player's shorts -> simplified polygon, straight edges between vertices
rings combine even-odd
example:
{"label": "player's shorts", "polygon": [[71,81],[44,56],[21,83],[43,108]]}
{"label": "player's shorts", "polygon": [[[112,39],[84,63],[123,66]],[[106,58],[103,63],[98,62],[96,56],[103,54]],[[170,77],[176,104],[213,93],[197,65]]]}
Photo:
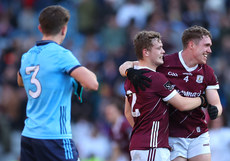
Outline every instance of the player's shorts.
{"label": "player's shorts", "polygon": [[196,138],[187,138],[173,137],[169,137],[169,145],[171,146],[172,150],[170,154],[171,161],[177,157],[183,157],[189,159],[196,156],[203,154],[206,154],[211,153],[210,150],[210,140],[209,133],[207,132],[203,134]]}
{"label": "player's shorts", "polygon": [[152,148],[149,150],[134,150],[130,151],[131,159],[131,161],[170,161],[170,153],[169,149],[165,148]]}
{"label": "player's shorts", "polygon": [[21,139],[21,153],[20,160],[23,161],[33,161],[37,160],[42,161],[80,161],[79,158],[78,152],[76,148],[72,139],[35,139],[22,136]]}

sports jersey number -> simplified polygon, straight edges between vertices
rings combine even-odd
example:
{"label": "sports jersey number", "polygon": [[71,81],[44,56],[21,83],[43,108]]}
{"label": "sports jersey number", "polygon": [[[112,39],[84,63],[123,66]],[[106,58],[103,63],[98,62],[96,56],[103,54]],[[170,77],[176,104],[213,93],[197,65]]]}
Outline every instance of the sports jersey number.
{"label": "sports jersey number", "polygon": [[182,80],[185,80],[187,83],[189,80],[189,76],[187,76]]}
{"label": "sports jersey number", "polygon": [[135,109],[135,112],[133,112],[133,108],[136,102],[136,97],[137,99],[136,94],[137,93],[133,93],[132,96],[133,97],[132,100],[131,108],[132,110],[132,115],[133,117],[137,117],[141,115],[140,114],[139,109]]}
{"label": "sports jersey number", "polygon": [[32,75],[30,82],[36,86],[36,91],[34,92],[31,90],[29,90],[29,95],[34,98],[40,97],[39,96],[41,93],[41,85],[38,79],[36,79],[37,74],[40,68],[39,66],[32,66],[30,67],[26,67],[26,74],[28,74],[28,75],[32,73],[30,72],[34,72]]}

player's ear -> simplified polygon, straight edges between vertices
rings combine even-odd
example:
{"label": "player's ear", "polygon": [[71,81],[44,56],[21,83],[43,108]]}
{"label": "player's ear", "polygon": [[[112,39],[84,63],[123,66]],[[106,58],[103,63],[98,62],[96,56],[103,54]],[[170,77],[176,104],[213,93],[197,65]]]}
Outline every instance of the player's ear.
{"label": "player's ear", "polygon": [[149,53],[147,49],[143,49],[142,54],[143,52],[143,56],[149,56]]}
{"label": "player's ear", "polygon": [[40,23],[38,26],[39,31],[42,33],[42,29]]}
{"label": "player's ear", "polygon": [[61,32],[62,35],[66,35],[67,29],[67,25],[66,25],[62,27]]}
{"label": "player's ear", "polygon": [[194,41],[190,40],[188,43],[188,47],[191,49],[195,48],[194,47]]}

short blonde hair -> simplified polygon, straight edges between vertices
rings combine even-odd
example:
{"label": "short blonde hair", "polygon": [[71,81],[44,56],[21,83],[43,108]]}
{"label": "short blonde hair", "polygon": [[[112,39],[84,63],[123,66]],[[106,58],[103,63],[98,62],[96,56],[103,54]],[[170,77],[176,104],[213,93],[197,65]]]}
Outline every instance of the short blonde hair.
{"label": "short blonde hair", "polygon": [[160,40],[161,38],[161,36],[159,32],[151,31],[142,31],[136,34],[134,39],[133,42],[136,55],[138,60],[139,60],[143,59],[143,55],[142,53],[143,49],[145,49],[150,50],[153,45],[152,42],[153,38],[154,39]]}

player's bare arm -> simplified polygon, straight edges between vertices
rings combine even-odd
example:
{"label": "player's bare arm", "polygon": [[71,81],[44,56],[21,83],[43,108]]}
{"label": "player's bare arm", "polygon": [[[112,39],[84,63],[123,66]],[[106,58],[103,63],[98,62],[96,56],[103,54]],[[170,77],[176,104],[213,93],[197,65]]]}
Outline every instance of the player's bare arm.
{"label": "player's bare arm", "polygon": [[99,83],[98,83],[96,75],[88,69],[82,66],[80,67],[79,67],[75,69],[71,72],[71,76],[77,80],[84,88],[91,90],[98,90]]}
{"label": "player's bare arm", "polygon": [[17,72],[17,80],[18,86],[23,87],[24,87],[23,81],[21,75],[20,76],[19,72]]}
{"label": "player's bare arm", "polygon": [[126,118],[131,126],[132,128],[134,126],[134,122],[131,112],[131,107],[128,101],[127,96],[125,99],[125,109],[124,113]]}
{"label": "player's bare arm", "polygon": [[220,116],[221,115],[223,110],[220,99],[218,92],[216,89],[209,89],[207,90],[206,91],[206,96],[208,103],[212,105],[217,107],[218,111],[218,115],[216,116]]}
{"label": "player's bare arm", "polygon": [[138,63],[138,61],[128,61],[124,62],[121,66],[120,64],[119,70],[120,74],[124,77],[126,77],[126,70],[129,68],[133,68],[135,64],[136,66]]}
{"label": "player's bare arm", "polygon": [[207,104],[203,101],[206,101],[202,98],[198,97],[192,98],[188,97],[184,97],[182,96],[178,93],[167,102],[169,103],[179,110],[182,111],[186,111],[191,110],[203,105],[203,104]]}
{"label": "player's bare arm", "polygon": [[124,77],[127,76],[127,77],[131,82],[134,86],[135,87],[137,94],[139,90],[139,87],[143,92],[145,89],[145,87],[149,87],[152,80],[145,76],[145,75],[143,74],[147,72],[143,70],[134,69],[133,67],[138,65],[139,63],[139,61],[126,61],[126,62],[122,64],[119,68],[119,70],[120,74]]}

